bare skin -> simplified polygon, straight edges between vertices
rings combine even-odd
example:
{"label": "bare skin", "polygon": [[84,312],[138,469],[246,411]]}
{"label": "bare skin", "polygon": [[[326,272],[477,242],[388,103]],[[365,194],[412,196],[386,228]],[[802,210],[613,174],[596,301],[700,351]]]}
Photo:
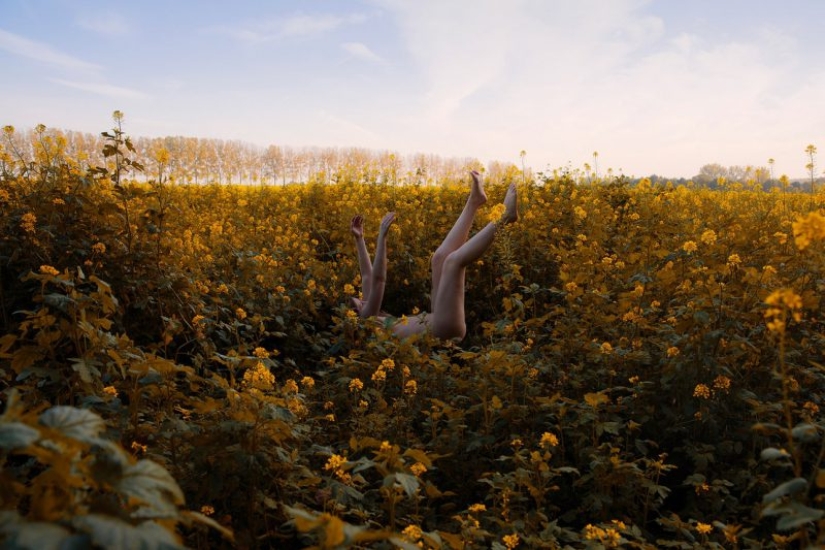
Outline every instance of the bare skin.
{"label": "bare skin", "polygon": [[[499,227],[518,220],[518,203],[516,187],[513,183],[508,189],[503,202],[505,210],[498,222],[490,222],[470,239],[469,234],[477,211],[486,203],[487,199],[479,173],[473,170],[470,194],[459,217],[431,259],[432,284],[431,297],[431,313],[424,313],[409,317],[393,326],[393,331],[399,338],[430,331],[436,338],[461,340],[466,334],[466,327],[464,303],[464,289],[466,268],[481,257],[492,244]],[[371,265],[363,236],[363,216],[357,215],[350,221],[351,232],[355,238],[362,280],[363,300],[353,299],[353,304],[361,317],[386,317],[380,310],[386,278],[386,235],[395,218],[395,213],[388,213],[382,220],[377,243],[375,261]]]}

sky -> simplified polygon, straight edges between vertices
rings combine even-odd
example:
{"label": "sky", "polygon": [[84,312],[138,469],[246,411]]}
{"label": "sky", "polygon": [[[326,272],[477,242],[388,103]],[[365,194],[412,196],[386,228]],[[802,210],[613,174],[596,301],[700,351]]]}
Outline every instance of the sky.
{"label": "sky", "polygon": [[112,128],[112,111],[122,110],[127,134],[138,137],[181,136],[237,140],[261,146],[345,147],[515,163],[539,171],[590,166],[629,176],[693,177],[703,165],[764,166],[773,158],[775,175],[805,176],[809,143],[825,149],[825,2],[818,0],[315,0],[1,0],[0,13],[0,124],[30,129],[41,123],[51,128],[96,133]]}

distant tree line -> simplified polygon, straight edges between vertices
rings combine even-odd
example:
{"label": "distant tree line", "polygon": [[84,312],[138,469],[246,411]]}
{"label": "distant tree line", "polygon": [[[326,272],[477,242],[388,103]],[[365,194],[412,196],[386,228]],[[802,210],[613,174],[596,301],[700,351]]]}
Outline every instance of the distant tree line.
{"label": "distant tree line", "polygon": [[[478,160],[471,158],[446,158],[431,154],[400,155],[394,152],[352,147],[293,147],[282,145],[259,146],[236,140],[172,136],[159,138],[131,137],[133,160],[144,167],[144,171],[131,175],[138,179],[187,184],[243,184],[282,185],[292,183],[328,183],[345,182],[428,185],[465,178],[469,169],[484,169],[488,179],[495,182],[531,181],[534,174],[524,166],[524,150],[520,154],[522,166],[493,160],[485,166]],[[0,173],[12,166],[68,162],[83,170],[97,166],[109,166],[113,161],[103,155],[106,139],[104,135],[52,129],[39,125],[32,129],[19,130],[5,125],[0,143]],[[726,166],[716,163],[703,165],[693,178],[667,178],[656,174],[643,178],[653,183],[680,185],[691,184],[718,190],[732,183],[791,191],[813,190],[825,180],[816,177],[815,146],[809,145],[805,152],[809,155],[808,169],[810,176],[807,180],[789,180],[786,176],[774,178],[772,159],[767,166]],[[557,176],[564,176],[578,182],[591,183],[602,181],[595,166],[598,154],[594,152],[594,168],[585,162],[583,170],[567,168],[551,171]],[[637,183],[641,179],[622,178],[627,183]],[[607,169],[607,181],[614,177],[612,170]]]}
{"label": "distant tree line", "polygon": [[[515,164],[493,161],[484,166],[475,158],[446,158],[430,154],[416,154],[403,156],[391,151],[379,151],[360,148],[305,147],[299,148],[277,145],[262,147],[240,141],[176,136],[159,138],[131,137],[133,160],[144,167],[143,172],[133,175],[138,179],[175,182],[185,184],[266,184],[356,182],[368,183],[428,185],[463,178],[470,169],[485,169],[489,179],[504,181],[522,178],[522,171]],[[4,127],[0,148],[0,170],[4,170],[13,163],[17,166],[35,163],[54,163],[59,159],[72,161],[81,170],[96,166],[106,166],[113,161],[103,156],[106,138],[101,135],[53,129],[40,125],[33,129],[18,130],[10,126]]]}

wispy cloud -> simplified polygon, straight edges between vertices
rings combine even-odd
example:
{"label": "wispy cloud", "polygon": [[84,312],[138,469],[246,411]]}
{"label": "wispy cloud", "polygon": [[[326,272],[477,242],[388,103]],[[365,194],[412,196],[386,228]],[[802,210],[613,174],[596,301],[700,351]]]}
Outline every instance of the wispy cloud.
{"label": "wispy cloud", "polygon": [[135,90],[103,83],[98,83],[80,82],[54,78],[49,80],[58,84],[72,88],[108,97],[126,99],[143,99],[149,96],[145,93]]}
{"label": "wispy cloud", "polygon": [[130,33],[130,27],[126,19],[120,14],[110,12],[106,13],[83,16],[77,19],[77,23],[80,27],[103,35],[112,36],[121,36]]}
{"label": "wispy cloud", "polygon": [[346,42],[341,44],[342,48],[354,57],[371,62],[380,63],[385,63],[385,60],[380,56],[373,52],[369,47],[362,43],[356,42]]}
{"label": "wispy cloud", "polygon": [[98,71],[100,66],[58,51],[47,44],[31,40],[16,34],[0,29],[0,48],[16,55],[52,65],[63,69],[70,70]]}
{"label": "wispy cloud", "polygon": [[239,41],[253,44],[266,42],[280,38],[288,38],[317,35],[326,33],[347,25],[359,24],[367,20],[367,16],[363,14],[336,15],[330,14],[318,14],[314,15],[296,14],[291,16],[278,18],[262,22],[234,25],[227,25],[206,29],[206,31],[227,36]]}

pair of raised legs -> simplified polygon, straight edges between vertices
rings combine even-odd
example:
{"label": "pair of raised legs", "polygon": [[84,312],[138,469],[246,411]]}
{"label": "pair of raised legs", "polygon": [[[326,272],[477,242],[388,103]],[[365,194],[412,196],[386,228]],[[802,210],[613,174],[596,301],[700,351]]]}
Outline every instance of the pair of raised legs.
{"label": "pair of raised legs", "polygon": [[477,211],[486,203],[487,197],[483,187],[480,174],[473,170],[470,195],[458,219],[434,254],[431,261],[432,278],[430,326],[433,336],[445,339],[462,339],[466,333],[465,308],[465,273],[468,266],[479,259],[492,244],[500,226],[514,222],[518,219],[518,209],[516,189],[514,183],[508,188],[504,201],[505,210],[500,219],[487,225],[469,239],[469,234]]}
{"label": "pair of raised legs", "polygon": [[[406,323],[397,323],[392,327],[395,334],[403,337],[429,330],[435,337],[443,339],[462,339],[466,333],[464,298],[465,275],[467,266],[480,258],[493,242],[499,226],[517,221],[518,217],[516,185],[509,186],[504,201],[504,212],[499,220],[489,223],[469,239],[469,235],[476,212],[486,203],[487,199],[479,172],[471,171],[472,183],[469,197],[458,219],[432,257],[431,264],[432,273],[431,312],[408,317]],[[386,280],[387,260],[386,238],[396,215],[391,212],[385,215],[381,222],[376,246],[374,262],[370,260],[364,240],[363,216],[357,214],[351,221],[350,229],[356,240],[362,283],[363,300],[353,299],[353,304],[361,317],[388,317],[381,310]]]}

